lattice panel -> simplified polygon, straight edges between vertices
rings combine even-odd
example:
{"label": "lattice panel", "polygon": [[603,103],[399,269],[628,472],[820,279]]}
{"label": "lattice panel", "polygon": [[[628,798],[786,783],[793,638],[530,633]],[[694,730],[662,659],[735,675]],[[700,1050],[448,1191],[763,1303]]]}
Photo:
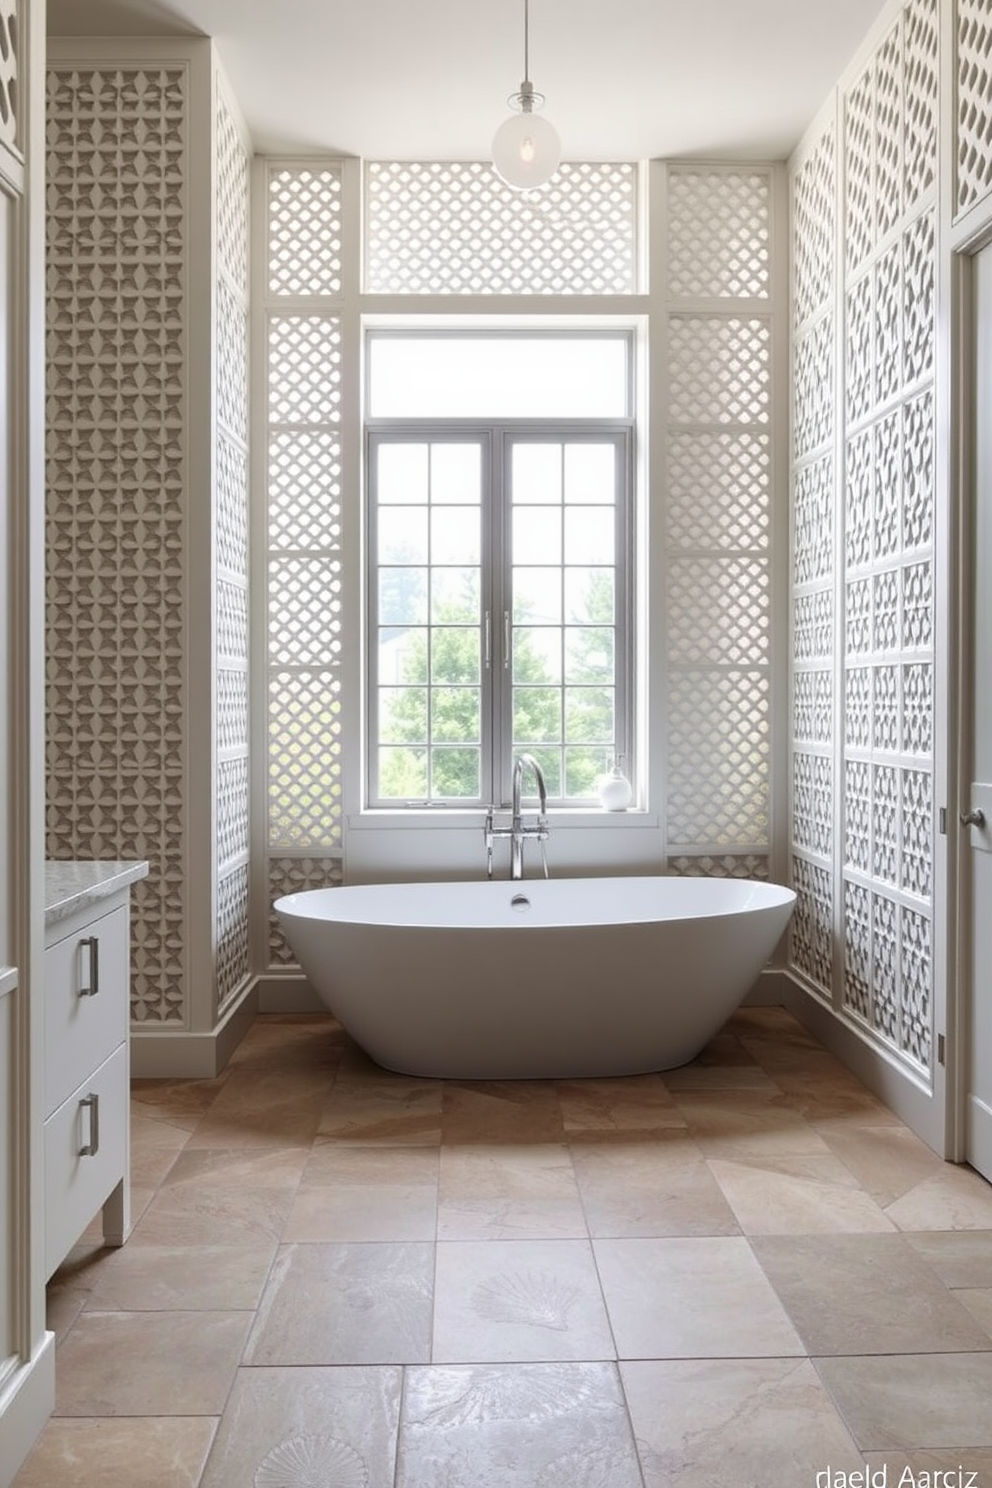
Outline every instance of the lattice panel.
{"label": "lattice panel", "polygon": [[17,146],[18,136],[18,0],[0,0],[0,141],[12,147]]}
{"label": "lattice panel", "polygon": [[216,122],[217,174],[216,204],[218,265],[242,300],[248,297],[249,159],[234,118],[221,89],[218,89]]}
{"label": "lattice panel", "polygon": [[844,829],[843,858],[846,867],[867,875],[871,869],[872,847],[872,772],[870,763],[863,760],[847,760],[844,769]]}
{"label": "lattice panel", "polygon": [[900,247],[897,243],[875,261],[873,356],[869,359],[874,368],[873,389],[873,402],[877,404],[892,398],[899,389],[903,380],[902,357],[903,340],[902,313],[902,269]]}
{"label": "lattice panel", "polygon": [[832,851],[833,832],[832,821],[832,763],[826,756],[807,754],[797,750],[793,759],[793,841],[795,845],[821,857],[829,857]]}
{"label": "lattice panel", "polygon": [[816,323],[812,330],[798,339],[795,349],[794,390],[795,409],[794,422],[794,455],[798,460],[810,457],[828,446],[834,431],[834,321],[832,316],[825,316]]}
{"label": "lattice panel", "polygon": [[338,549],[341,535],[341,442],[338,433],[326,431],[307,432],[295,431],[271,434],[268,455],[268,540],[271,549]]}
{"label": "lattice panel", "polygon": [[822,581],[829,577],[833,569],[834,474],[832,456],[827,456],[799,470],[795,478],[794,501],[794,580],[797,585]]}
{"label": "lattice panel", "polygon": [[223,279],[217,285],[218,316],[216,353],[219,367],[222,371],[217,380],[217,405],[219,422],[243,446],[247,441],[248,396],[247,379],[247,356],[248,336],[247,313],[244,303],[239,301]]}
{"label": "lattice panel", "polygon": [[927,917],[904,906],[900,910],[901,1034],[900,1044],[902,1051],[924,1068],[929,1068],[932,1056],[932,988],[933,978],[932,955],[932,926]]}
{"label": "lattice panel", "polygon": [[771,184],[768,173],[671,168],[668,177],[669,258],[669,292],[672,297],[766,299],[770,296]]}
{"label": "lattice panel", "polygon": [[905,404],[902,413],[903,432],[902,443],[902,544],[904,550],[927,548],[932,544],[934,509],[935,471],[934,454],[934,409],[932,392],[927,392]]}
{"label": "lattice panel", "polygon": [[218,882],[216,982],[219,1012],[245,983],[250,974],[249,907],[249,870],[245,864]]}
{"label": "lattice panel", "polygon": [[874,127],[875,164],[875,211],[876,233],[879,240],[894,227],[902,213],[903,175],[903,133],[902,54],[900,28],[897,24],[883,42],[876,53],[874,73],[875,92]]}
{"label": "lattice panel", "polygon": [[847,881],[844,885],[844,966],[843,1003],[846,1009],[865,1022],[870,1022],[872,1009],[872,918],[871,895],[866,887]]}
{"label": "lattice panel", "polygon": [[637,291],[637,168],[626,163],[563,163],[550,183],[539,191],[519,192],[505,186],[488,163],[424,162],[370,162],[366,168],[366,292],[393,294],[631,294]]}
{"label": "lattice panel", "polygon": [[219,865],[225,865],[248,854],[249,838],[248,762],[246,757],[219,762],[216,809],[217,817],[217,842],[216,857]]}
{"label": "lattice panel", "polygon": [[905,232],[903,241],[902,293],[905,330],[903,349],[905,382],[909,384],[932,375],[935,349],[935,214],[931,211],[921,215]]}
{"label": "lattice panel", "polygon": [[874,878],[890,884],[896,884],[898,877],[899,839],[899,805],[897,772],[892,766],[877,766],[873,768],[872,795],[872,846],[871,873]]}
{"label": "lattice panel", "polygon": [[833,594],[828,588],[811,593],[796,595],[793,604],[793,652],[795,660],[800,663],[831,657],[833,649]]}
{"label": "lattice panel", "polygon": [[955,199],[959,216],[986,195],[992,185],[992,17],[987,0],[957,0],[956,68],[957,92],[956,96]]}
{"label": "lattice panel", "polygon": [[272,295],[340,295],[342,287],[341,270],[342,229],[341,171],[339,166],[305,167],[274,168],[269,176],[268,199],[268,289]]}
{"label": "lattice panel", "polygon": [[875,347],[873,336],[875,321],[873,298],[873,276],[867,272],[850,290],[847,297],[845,372],[845,394],[848,423],[855,424],[864,419],[871,411],[873,398],[873,378],[875,363]]}
{"label": "lattice panel", "polygon": [[770,443],[767,435],[746,433],[695,433],[675,430],[669,438],[668,539],[672,548],[733,549],[764,550],[769,544],[770,516]]}
{"label": "lattice panel", "polygon": [[340,419],[341,345],[341,330],[338,316],[277,316],[270,321],[268,378],[270,423],[291,425],[336,423]]}
{"label": "lattice panel", "polygon": [[904,56],[904,127],[903,131],[904,201],[908,210],[936,186],[939,103],[938,90],[939,58],[939,24],[937,0],[911,0],[903,12]]}
{"label": "lattice panel", "polygon": [[341,805],[341,718],[340,679],[327,672],[273,673],[269,683],[269,843],[279,849],[340,849],[342,838]]}
{"label": "lattice panel", "polygon": [[931,563],[908,564],[901,572],[902,603],[901,616],[901,649],[906,650],[922,649],[929,650],[933,642],[933,577]]}
{"label": "lattice panel", "polygon": [[900,597],[900,577],[897,571],[889,569],[875,574],[872,583],[872,603],[873,607],[872,624],[873,642],[872,649],[876,652],[889,652],[898,649],[900,625],[899,609]]}
{"label": "lattice panel", "polygon": [[822,992],[829,994],[833,978],[833,898],[831,876],[828,870],[799,856],[793,858],[792,879],[797,898],[790,929],[790,964]]}
{"label": "lattice panel", "polygon": [[868,667],[849,667],[845,674],[844,716],[846,745],[851,749],[866,750],[871,747],[872,731],[872,670]]}
{"label": "lattice panel", "polygon": [[705,686],[697,674],[674,673],[670,680],[669,715],[668,839],[672,844],[765,844],[769,833],[769,681],[764,673],[731,672],[706,674]]}
{"label": "lattice panel", "polygon": [[[274,857],[269,860],[269,899],[270,905],[283,896],[316,888],[341,886],[342,878],[342,860],[338,857]],[[275,911],[270,911],[269,923],[268,956],[270,970],[296,966],[295,957],[283,933]]]}
{"label": "lattice panel", "polygon": [[904,754],[930,756],[933,748],[933,666],[930,662],[905,665],[902,669],[901,747]]}
{"label": "lattice panel", "polygon": [[867,257],[875,241],[874,184],[874,71],[870,66],[848,92],[844,101],[844,137],[846,184],[844,236],[846,245],[848,271],[853,272]]}
{"label": "lattice panel", "polygon": [[833,677],[831,671],[825,670],[797,670],[794,675],[793,694],[793,736],[797,743],[828,745],[832,738],[833,714]]}
{"label": "lattice panel", "polygon": [[833,295],[836,209],[836,169],[834,132],[831,128],[825,131],[796,174],[793,190],[794,324],[799,329],[817,311],[831,304]]}
{"label": "lattice panel", "polygon": [[248,677],[246,671],[220,668],[217,673],[217,748],[226,751],[248,748]]}
{"label": "lattice panel", "polygon": [[771,331],[768,319],[673,315],[670,319],[670,421],[679,424],[742,424],[767,423],[770,417],[770,365]]}
{"label": "lattice panel", "polygon": [[185,419],[186,371],[186,76],[183,68],[83,68],[49,71],[48,453],[49,611],[48,649],[52,659],[48,697],[49,855],[59,858],[149,859],[151,876],[134,887],[132,923],[132,1015],[138,1023],[182,1023],[185,1014],[186,836],[183,762],[186,726]]}
{"label": "lattice panel", "polygon": [[871,427],[848,441],[845,499],[845,563],[848,571],[861,569],[870,564],[872,556],[875,477],[874,455],[875,447],[875,431]]}
{"label": "lattice panel", "polygon": [[766,560],[736,559],[674,558],[670,564],[667,589],[670,662],[686,665],[763,665],[768,659],[770,639],[770,570]]}
{"label": "lattice panel", "polygon": [[932,892],[933,824],[932,781],[928,771],[907,769],[901,772],[901,887],[922,899],[929,900]]}
{"label": "lattice panel", "polygon": [[219,431],[216,443],[216,534],[218,567],[247,583],[248,571],[248,463],[245,449]]}
{"label": "lattice panel", "polygon": [[890,1042],[897,1044],[899,1028],[898,947],[898,912],[896,904],[884,895],[872,894],[872,1000],[871,1019],[874,1029]]}
{"label": "lattice panel", "polygon": [[339,560],[318,556],[272,556],[269,570],[269,658],[272,665],[323,668],[339,660],[341,649],[340,625],[341,605],[341,564]]}
{"label": "lattice panel", "polygon": [[700,877],[768,881],[770,877],[770,868],[768,856],[761,854],[728,854],[719,856],[705,855],[687,855],[671,857],[667,860],[666,872],[672,876],[685,877]]}
{"label": "lattice panel", "polygon": [[245,588],[220,579],[216,586],[217,632],[217,650],[219,655],[231,659],[248,661],[248,611],[247,592]]}

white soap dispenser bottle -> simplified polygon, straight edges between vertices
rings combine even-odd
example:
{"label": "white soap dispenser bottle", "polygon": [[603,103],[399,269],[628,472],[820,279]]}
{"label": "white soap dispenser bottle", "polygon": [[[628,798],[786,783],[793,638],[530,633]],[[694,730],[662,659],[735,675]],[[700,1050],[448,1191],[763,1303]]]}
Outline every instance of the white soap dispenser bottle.
{"label": "white soap dispenser bottle", "polygon": [[626,810],[632,799],[632,786],[620,768],[623,756],[617,756],[611,773],[600,778],[598,785],[598,795],[604,810],[616,812]]}

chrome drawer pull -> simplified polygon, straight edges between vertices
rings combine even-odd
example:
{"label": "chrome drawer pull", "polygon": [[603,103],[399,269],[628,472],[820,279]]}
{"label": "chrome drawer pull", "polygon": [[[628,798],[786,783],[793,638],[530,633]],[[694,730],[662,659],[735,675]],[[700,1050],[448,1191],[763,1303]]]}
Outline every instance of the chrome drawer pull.
{"label": "chrome drawer pull", "polygon": [[79,943],[81,952],[88,952],[87,964],[88,968],[88,976],[81,986],[79,992],[80,997],[97,995],[99,988],[99,936],[89,936],[81,939]]}
{"label": "chrome drawer pull", "polygon": [[98,1155],[99,1147],[99,1093],[91,1093],[80,1100],[80,1110],[88,1107],[90,1115],[90,1139],[88,1143],[81,1146],[79,1150],[79,1157]]}

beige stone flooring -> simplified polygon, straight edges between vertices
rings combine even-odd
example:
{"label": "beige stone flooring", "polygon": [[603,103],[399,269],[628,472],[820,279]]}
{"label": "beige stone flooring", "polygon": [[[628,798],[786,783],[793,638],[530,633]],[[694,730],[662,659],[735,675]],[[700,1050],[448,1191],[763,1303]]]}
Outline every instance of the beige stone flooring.
{"label": "beige stone flooring", "polygon": [[992,1188],[972,1171],[944,1164],[781,1009],[742,1009],[693,1065],[630,1079],[487,1083],[406,1079],[377,1069],[327,1018],[260,1018],[223,1076],[207,1082],[136,1081],[133,1090],[134,1234],[120,1251],[102,1249],[92,1228],[49,1285],[50,1324],[58,1335],[56,1412],[16,1481],[17,1488],[647,1488],[811,1488],[858,1483],[866,1465],[886,1488],[949,1483],[992,1488]]}

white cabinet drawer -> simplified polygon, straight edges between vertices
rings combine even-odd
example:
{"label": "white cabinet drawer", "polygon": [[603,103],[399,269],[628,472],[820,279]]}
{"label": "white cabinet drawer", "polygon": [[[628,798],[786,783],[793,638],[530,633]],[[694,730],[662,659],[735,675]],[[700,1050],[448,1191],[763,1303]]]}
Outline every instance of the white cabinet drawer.
{"label": "white cabinet drawer", "polygon": [[49,947],[45,953],[46,1084],[45,1093],[45,1115],[54,1112],[76,1088],[83,1073],[99,1066],[127,1035],[129,969],[128,912],[123,905],[95,919]]}
{"label": "white cabinet drawer", "polygon": [[44,1123],[46,1217],[45,1222],[46,1276],[52,1273],[127,1171],[128,1064],[126,1043],[122,1045],[74,1091]]}

